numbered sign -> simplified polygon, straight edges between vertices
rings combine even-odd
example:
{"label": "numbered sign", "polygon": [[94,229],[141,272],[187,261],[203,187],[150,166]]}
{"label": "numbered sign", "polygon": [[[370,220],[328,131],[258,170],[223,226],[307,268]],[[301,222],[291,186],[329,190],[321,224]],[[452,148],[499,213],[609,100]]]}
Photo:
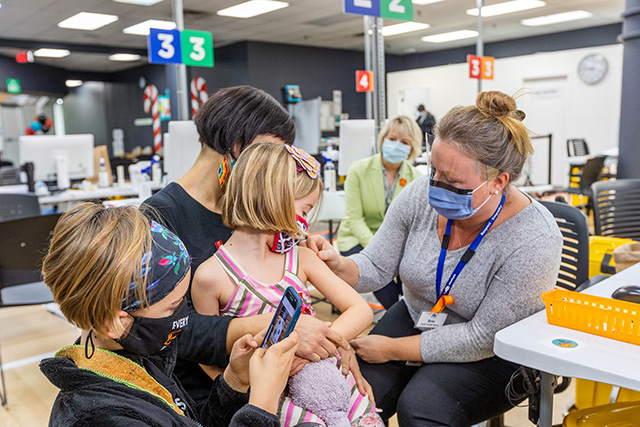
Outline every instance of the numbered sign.
{"label": "numbered sign", "polygon": [[343,7],[344,12],[348,13],[364,15],[380,17],[380,0],[344,0]]}
{"label": "numbered sign", "polygon": [[214,67],[213,46],[212,35],[208,32],[185,30],[181,33],[182,64],[183,63],[190,66]]}
{"label": "numbered sign", "polygon": [[474,55],[467,55],[467,61],[469,65],[469,77],[473,79],[480,79],[493,80],[494,76],[494,57],[486,57],[488,56],[481,57]]}
{"label": "numbered sign", "polygon": [[356,70],[356,92],[373,92],[373,71]]}
{"label": "numbered sign", "polygon": [[381,0],[380,7],[380,17],[400,20],[413,21],[413,5],[412,0]]}
{"label": "numbered sign", "polygon": [[482,58],[478,56],[474,55],[467,55],[467,61],[469,65],[469,78],[476,79],[481,79]]}
{"label": "numbered sign", "polygon": [[482,58],[482,79],[493,80],[494,76],[494,57],[488,57],[486,56]]}
{"label": "numbered sign", "polygon": [[148,55],[150,63],[172,63],[179,64],[182,60],[181,51],[180,32],[177,30],[169,30],[155,29],[151,28],[148,40]]}

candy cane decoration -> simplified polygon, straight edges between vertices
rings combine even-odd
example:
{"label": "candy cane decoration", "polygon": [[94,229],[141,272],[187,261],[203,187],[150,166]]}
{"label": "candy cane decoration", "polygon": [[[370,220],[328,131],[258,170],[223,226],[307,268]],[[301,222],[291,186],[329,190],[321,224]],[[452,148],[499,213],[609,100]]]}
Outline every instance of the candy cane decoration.
{"label": "candy cane decoration", "polygon": [[143,104],[145,113],[151,113],[153,122],[152,123],[154,138],[154,152],[157,153],[161,148],[162,139],[161,134],[161,124],[158,105],[158,88],[154,85],[148,85],[144,90],[144,95]]}
{"label": "candy cane decoration", "polygon": [[199,110],[201,106],[207,101],[208,97],[206,82],[204,78],[200,77],[195,77],[191,82],[190,86],[191,96],[192,117],[195,117]]}

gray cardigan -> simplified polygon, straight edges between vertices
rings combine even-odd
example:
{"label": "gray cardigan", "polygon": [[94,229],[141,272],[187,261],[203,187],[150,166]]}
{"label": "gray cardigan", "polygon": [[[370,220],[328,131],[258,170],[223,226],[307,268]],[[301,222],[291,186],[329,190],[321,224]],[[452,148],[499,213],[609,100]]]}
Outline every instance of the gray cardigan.
{"label": "gray cardigan", "polygon": [[[472,362],[493,356],[493,343],[496,332],[544,308],[539,295],[555,286],[559,269],[563,240],[555,220],[548,210],[535,200],[530,205],[489,232],[482,241],[476,253],[455,282],[450,292],[455,302],[444,310],[449,315],[444,326],[421,334],[421,354],[425,363],[450,362]],[[429,178],[424,176],[411,183],[392,203],[381,227],[363,251],[351,257],[359,268],[359,281],[355,289],[359,292],[370,292],[381,288],[398,274],[402,280],[405,300],[412,318],[416,323],[422,310],[430,310],[436,302],[436,269],[441,246],[437,233],[437,213],[428,203]],[[445,284],[466,248],[447,252],[442,280]]]}

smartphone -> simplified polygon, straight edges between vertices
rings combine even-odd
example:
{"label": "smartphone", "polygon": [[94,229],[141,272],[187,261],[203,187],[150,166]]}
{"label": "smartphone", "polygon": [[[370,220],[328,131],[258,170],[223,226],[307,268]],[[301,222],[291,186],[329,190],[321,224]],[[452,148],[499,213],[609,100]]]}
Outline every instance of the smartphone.
{"label": "smartphone", "polygon": [[293,287],[289,286],[286,290],[277,308],[271,323],[261,345],[262,348],[268,348],[272,345],[286,338],[294,329],[301,312],[302,306],[302,300]]}

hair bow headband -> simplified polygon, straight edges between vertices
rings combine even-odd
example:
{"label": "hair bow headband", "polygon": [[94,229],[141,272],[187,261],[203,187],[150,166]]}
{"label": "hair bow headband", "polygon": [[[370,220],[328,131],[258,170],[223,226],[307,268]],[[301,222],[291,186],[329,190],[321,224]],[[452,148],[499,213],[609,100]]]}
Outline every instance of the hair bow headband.
{"label": "hair bow headband", "polygon": [[296,147],[289,145],[285,145],[285,147],[292,156],[296,162],[296,172],[299,173],[303,170],[307,173],[310,178],[315,179],[318,177],[319,168],[320,166],[318,161],[313,157],[304,151]]}

